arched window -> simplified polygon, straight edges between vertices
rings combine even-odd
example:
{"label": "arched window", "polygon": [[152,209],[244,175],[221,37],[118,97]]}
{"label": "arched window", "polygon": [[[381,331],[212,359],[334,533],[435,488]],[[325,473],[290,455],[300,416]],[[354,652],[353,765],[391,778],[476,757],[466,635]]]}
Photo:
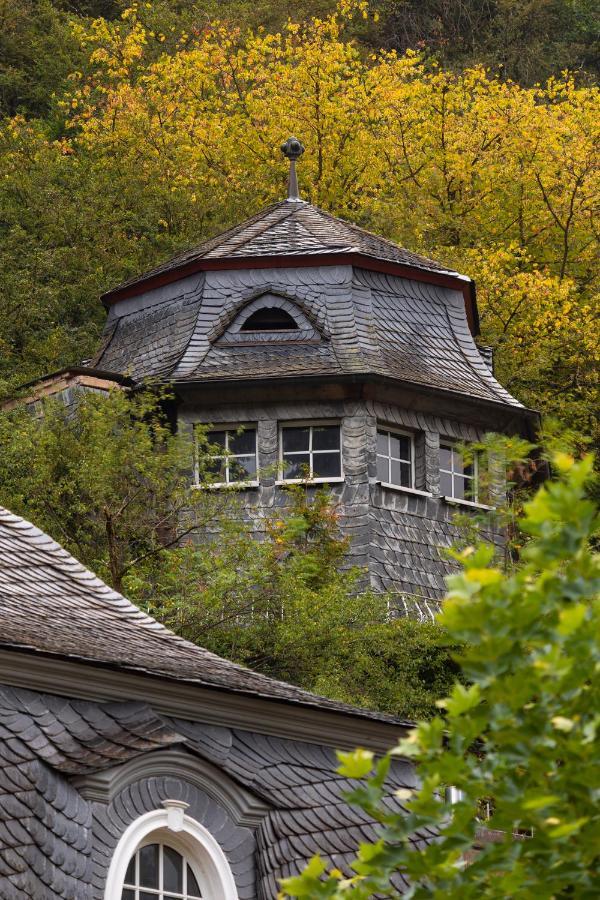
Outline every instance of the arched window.
{"label": "arched window", "polygon": [[285,310],[279,307],[263,307],[252,313],[244,322],[240,330],[244,332],[281,331],[298,330],[298,324],[290,314]]}
{"label": "arched window", "polygon": [[238,900],[236,885],[226,857],[217,841],[204,826],[185,814],[187,804],[180,801],[163,801],[164,808],[144,814],[126,829],[115,851],[107,877],[104,900]]}
{"label": "arched window", "polygon": [[201,889],[202,874],[195,872],[195,862],[181,854],[171,846],[165,843],[153,843],[145,843],[137,850],[130,860],[125,876],[125,881],[120,900],[136,900],[139,896],[146,900],[164,900],[205,900],[207,893]]}

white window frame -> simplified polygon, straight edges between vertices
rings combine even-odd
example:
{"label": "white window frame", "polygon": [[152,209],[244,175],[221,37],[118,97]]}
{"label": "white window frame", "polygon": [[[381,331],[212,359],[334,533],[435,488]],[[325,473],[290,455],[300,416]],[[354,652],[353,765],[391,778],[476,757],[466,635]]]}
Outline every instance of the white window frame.
{"label": "white window frame", "polygon": [[451,476],[452,492],[454,491],[454,479],[455,475],[462,478],[467,481],[471,481],[474,488],[471,498],[455,497],[453,493],[449,495],[443,495],[445,499],[450,502],[466,504],[474,506],[482,506],[479,502],[479,461],[477,451],[473,451],[473,476],[467,475],[454,470],[454,453],[459,452],[457,448],[457,443],[446,439],[440,439],[440,450],[449,448],[452,452],[452,469],[446,469],[442,467],[440,458],[439,472],[446,474]]}
{"label": "white window frame", "polygon": [[[212,483],[206,486],[214,489],[234,487],[257,487],[259,483],[258,427],[256,423],[245,423],[241,424],[229,423],[216,423],[207,428],[206,435],[211,432],[222,431],[226,433],[226,456],[215,454],[214,459],[222,459],[225,463],[226,480]],[[230,434],[236,435],[240,430],[253,431],[255,435],[255,445],[254,452],[256,467],[256,478],[245,480],[229,481],[229,466],[231,460],[235,460],[237,456],[246,457],[253,454],[229,454],[228,447]],[[198,451],[197,444],[195,444],[195,485],[203,487],[199,482],[198,459]],[[195,423],[194,430],[197,426],[206,427],[203,423]]]}
{"label": "white window frame", "polygon": [[230,866],[220,845],[205,827],[184,812],[189,805],[181,801],[165,800],[162,808],[146,813],[130,824],[121,837],[111,860],[105,887],[104,900],[120,900],[124,886],[126,871],[132,857],[143,846],[152,843],[165,843],[184,856],[194,872],[203,895],[228,900],[238,900],[238,893]]}
{"label": "white window frame", "polygon": [[412,492],[416,491],[415,484],[416,475],[415,464],[415,438],[413,433],[388,426],[382,423],[378,423],[376,430],[376,465],[378,457],[383,456],[378,451],[377,447],[379,432],[385,432],[388,436],[388,456],[383,458],[388,460],[388,474],[390,471],[390,463],[392,458],[389,454],[389,435],[408,438],[410,443],[410,460],[399,459],[398,461],[402,463],[410,462],[410,485],[406,486],[388,481],[381,481],[377,479],[382,486],[402,491],[403,490]]}
{"label": "white window frame", "polygon": [[[187,867],[191,868],[199,885],[200,893],[193,896],[192,900],[201,900],[205,890],[202,886],[202,873],[199,880],[195,860],[190,858],[173,845],[172,839],[158,838],[152,833],[139,844],[134,854],[136,859],[135,870],[135,884],[124,883],[122,891],[129,890],[136,896],[142,892],[150,895],[156,900],[160,900],[164,893],[180,900],[190,900],[187,879]],[[150,844],[159,846],[158,873],[159,888],[151,888],[140,885],[139,851]],[[183,861],[182,882],[182,891],[164,890],[164,850],[167,846],[180,854]]]}
{"label": "white window frame", "polygon": [[[328,484],[341,483],[345,481],[342,450],[343,446],[342,423],[338,420],[308,420],[306,421],[287,421],[279,423],[278,436],[278,485],[293,484],[303,484],[308,481],[312,484],[323,483]],[[338,450],[326,451],[315,451],[319,453],[339,454],[340,464],[340,476],[312,477],[312,465],[313,451],[312,447],[313,433],[313,428],[323,426],[339,428],[340,445]],[[284,477],[283,431],[288,428],[301,428],[310,428],[309,445],[309,451],[292,451],[290,455],[309,455],[309,462],[311,474],[308,478],[290,479]]]}

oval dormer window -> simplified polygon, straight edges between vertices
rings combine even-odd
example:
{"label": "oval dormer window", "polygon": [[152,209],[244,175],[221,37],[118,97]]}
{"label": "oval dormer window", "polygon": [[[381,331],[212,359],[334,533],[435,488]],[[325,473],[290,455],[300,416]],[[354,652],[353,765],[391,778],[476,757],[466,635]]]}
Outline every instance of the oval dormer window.
{"label": "oval dormer window", "polygon": [[282,308],[274,307],[264,307],[257,310],[251,314],[241,327],[240,331],[247,332],[282,331],[298,330],[298,324],[291,315]]}

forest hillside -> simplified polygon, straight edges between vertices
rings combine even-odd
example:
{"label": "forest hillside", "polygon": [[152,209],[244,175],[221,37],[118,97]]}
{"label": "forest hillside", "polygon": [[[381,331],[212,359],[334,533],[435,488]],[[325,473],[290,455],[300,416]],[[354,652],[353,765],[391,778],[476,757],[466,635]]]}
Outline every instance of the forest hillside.
{"label": "forest hillside", "polygon": [[322,207],[470,275],[477,281],[483,344],[494,348],[499,380],[524,403],[553,415],[578,434],[598,437],[598,218],[599,172],[598,15],[594,0],[374,0],[370,5],[356,0],[302,0],[292,6],[275,2],[163,0],[126,6],[117,0],[0,0],[0,293],[0,381],[4,392],[44,373],[87,358],[95,349],[104,318],[98,294],[185,246],[196,243],[284,195],[285,166],[278,147],[289,134],[297,134],[308,148],[299,168],[303,196]]}

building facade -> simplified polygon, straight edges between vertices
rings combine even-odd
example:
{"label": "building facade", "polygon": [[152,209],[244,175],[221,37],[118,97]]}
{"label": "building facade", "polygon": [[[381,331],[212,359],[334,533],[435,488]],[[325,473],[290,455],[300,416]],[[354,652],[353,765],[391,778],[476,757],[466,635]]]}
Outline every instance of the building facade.
{"label": "building facade", "polygon": [[[332,866],[346,867],[360,841],[375,838],[374,822],[347,804],[343,795],[352,785],[336,773],[335,749],[360,745],[382,750],[394,745],[409,726],[392,718],[336,703],[237,666],[177,637],[97,579],[49,537],[19,517],[0,508],[0,897],[4,900],[276,900],[279,878],[300,871],[315,852],[321,853]],[[390,791],[416,783],[411,765],[398,760],[391,775]]]}
{"label": "building facade", "polygon": [[[209,427],[217,480],[223,489],[235,487],[259,536],[266,517],[286,506],[288,483],[327,484],[337,497],[343,531],[351,538],[351,557],[375,589],[395,591],[402,611],[432,616],[450,566],[442,551],[457,539],[454,512],[489,513],[505,488],[498,479],[484,496],[476,456],[465,458],[461,448],[491,431],[532,436],[537,418],[502,388],[475,342],[478,324],[474,287],[469,279],[300,201],[291,176],[289,196],[240,225],[103,296],[108,314],[101,347],[92,362],[39,380],[30,399],[59,394],[70,404],[84,391],[162,383],[175,389],[175,427],[193,432],[198,425]],[[316,852],[331,866],[346,870],[358,844],[376,838],[375,824],[343,799],[351,785],[336,773],[335,750],[361,745],[383,752],[411,726],[380,714],[349,707],[244,669],[174,635],[97,579],[50,538],[20,518],[0,509],[0,898],[8,900],[275,900],[280,878],[299,872]],[[391,770],[389,804],[399,805],[395,790],[416,785],[412,765],[397,759]],[[407,886],[398,874],[398,893]]]}
{"label": "building facade", "polygon": [[[377,590],[394,590],[400,607],[428,617],[436,608],[450,565],[443,551],[460,537],[453,520],[457,511],[485,513],[498,502],[504,488],[500,482],[483,496],[476,457],[465,462],[460,446],[479,441],[490,431],[533,436],[537,419],[495,380],[488,353],[477,348],[478,319],[474,284],[467,278],[293,197],[270,207],[242,224],[104,295],[108,315],[101,347],[89,369],[140,384],[149,379],[172,384],[177,398],[177,427],[192,431],[197,424],[211,425],[210,441],[223,448],[216,461],[222,486],[236,485],[258,534],[266,517],[287,503],[285,484],[308,478],[313,485],[328,484],[338,499],[342,528],[351,539],[351,562],[364,568],[367,582]],[[490,517],[489,536],[501,540]]]}

